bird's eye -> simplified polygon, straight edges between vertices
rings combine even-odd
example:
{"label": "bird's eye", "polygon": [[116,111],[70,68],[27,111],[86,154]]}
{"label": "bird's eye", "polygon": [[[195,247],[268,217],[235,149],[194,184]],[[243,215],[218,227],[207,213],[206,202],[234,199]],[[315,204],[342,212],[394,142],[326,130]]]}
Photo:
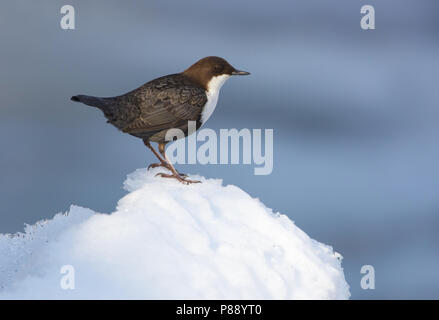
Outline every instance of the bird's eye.
{"label": "bird's eye", "polygon": [[219,73],[222,72],[223,69],[221,65],[215,65],[214,67],[214,71],[215,73]]}

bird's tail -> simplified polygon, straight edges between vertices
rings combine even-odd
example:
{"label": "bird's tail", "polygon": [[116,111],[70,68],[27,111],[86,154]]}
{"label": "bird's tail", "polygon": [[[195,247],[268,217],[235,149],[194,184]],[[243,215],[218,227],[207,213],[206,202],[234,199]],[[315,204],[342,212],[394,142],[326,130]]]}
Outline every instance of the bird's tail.
{"label": "bird's tail", "polygon": [[78,95],[70,97],[72,98],[70,99],[75,102],[80,102],[89,106],[91,106],[96,107],[101,109],[106,107],[106,101],[102,98],[84,95]]}

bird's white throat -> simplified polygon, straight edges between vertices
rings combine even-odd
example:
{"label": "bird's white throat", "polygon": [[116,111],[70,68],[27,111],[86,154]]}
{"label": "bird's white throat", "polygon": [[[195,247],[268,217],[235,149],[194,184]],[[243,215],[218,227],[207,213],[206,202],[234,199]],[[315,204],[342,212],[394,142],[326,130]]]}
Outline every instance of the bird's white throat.
{"label": "bird's white throat", "polygon": [[219,76],[214,77],[210,80],[208,84],[206,93],[207,97],[207,102],[203,109],[201,116],[201,121],[203,125],[210,117],[214,111],[217,104],[219,93],[222,86],[225,82],[231,75],[224,74]]}

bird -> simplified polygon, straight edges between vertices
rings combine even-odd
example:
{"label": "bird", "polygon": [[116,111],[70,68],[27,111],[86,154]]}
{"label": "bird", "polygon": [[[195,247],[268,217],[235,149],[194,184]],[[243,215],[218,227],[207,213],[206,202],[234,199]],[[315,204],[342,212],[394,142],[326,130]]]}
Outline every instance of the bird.
{"label": "bird", "polygon": [[[210,56],[201,59],[182,72],[168,75],[152,80],[125,94],[112,97],[98,97],[86,95],[76,95],[71,97],[72,101],[95,107],[102,111],[108,122],[122,132],[141,139],[146,147],[151,150],[160,162],[151,164],[147,168],[164,167],[171,173],[160,172],[157,176],[175,179],[184,184],[198,183],[201,181],[188,179],[187,175],[179,173],[166,155],[165,148],[168,142],[165,138],[169,129],[179,129],[183,131],[185,137],[190,133],[188,129],[190,121],[195,121],[197,131],[210,118],[216,107],[220,90],[225,81],[232,76],[241,76],[251,74],[246,71],[237,70],[223,58],[215,56]],[[158,152],[152,147],[151,142],[158,143]]]}

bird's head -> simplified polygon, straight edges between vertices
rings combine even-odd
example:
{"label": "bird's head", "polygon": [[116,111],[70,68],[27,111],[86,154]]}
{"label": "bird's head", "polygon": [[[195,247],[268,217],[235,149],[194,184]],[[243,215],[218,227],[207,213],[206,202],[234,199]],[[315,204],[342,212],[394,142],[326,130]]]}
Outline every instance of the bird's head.
{"label": "bird's head", "polygon": [[224,59],[220,57],[210,56],[202,59],[198,61],[187,69],[183,73],[194,81],[198,83],[204,87],[207,91],[219,89],[222,85],[229,77],[237,75],[249,75],[249,72],[237,70]]}

